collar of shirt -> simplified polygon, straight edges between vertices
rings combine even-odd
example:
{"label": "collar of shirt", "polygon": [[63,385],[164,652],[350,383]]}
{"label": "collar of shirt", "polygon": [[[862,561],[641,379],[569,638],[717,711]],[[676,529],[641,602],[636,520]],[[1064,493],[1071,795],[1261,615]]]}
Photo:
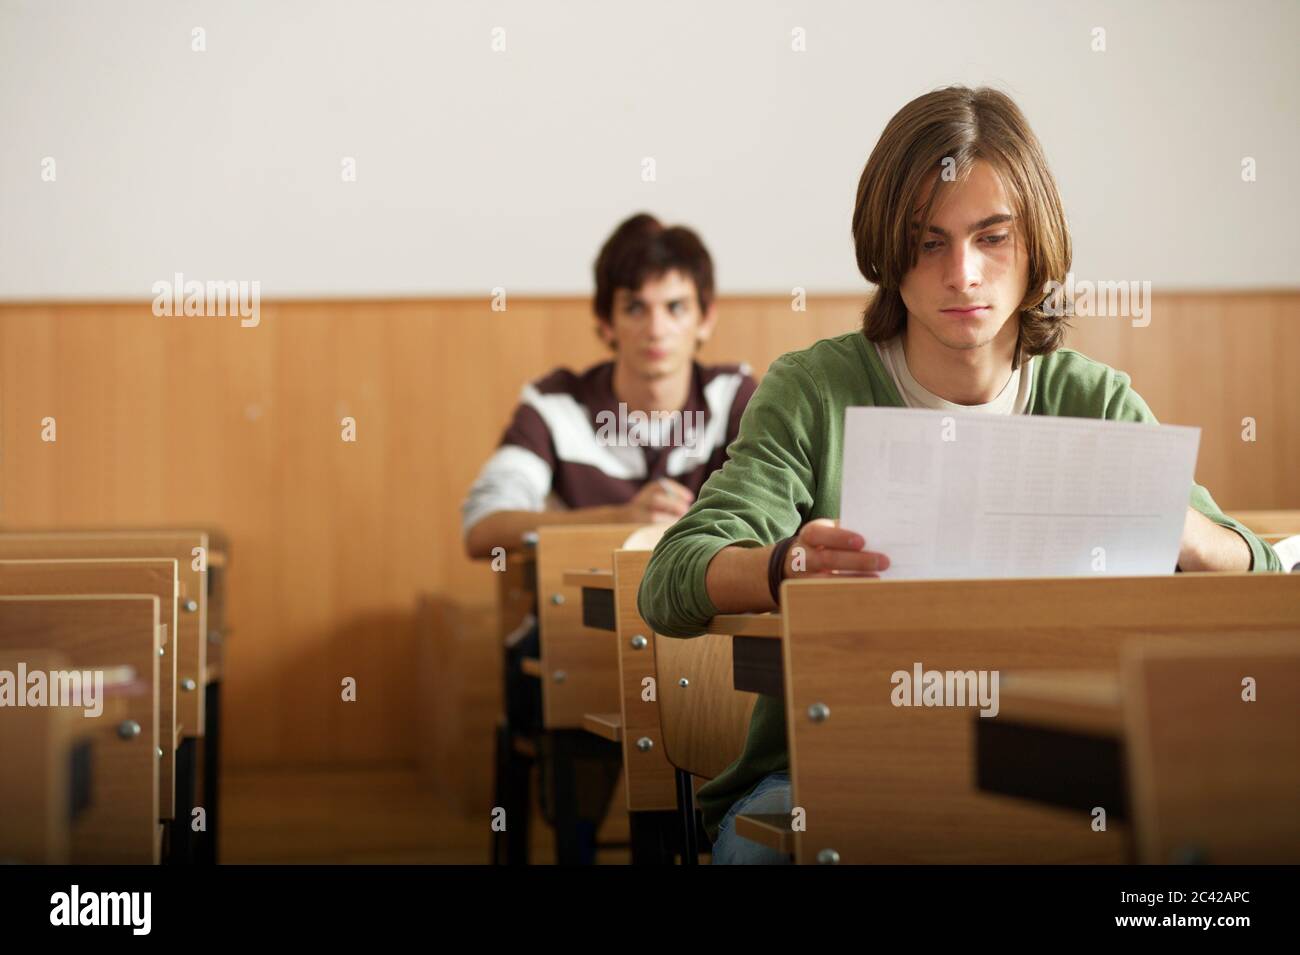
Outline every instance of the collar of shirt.
{"label": "collar of shirt", "polygon": [[893,379],[900,396],[907,407],[959,411],[971,411],[998,414],[1027,414],[1032,391],[1033,364],[1031,359],[1015,369],[999,394],[989,402],[975,405],[965,405],[951,402],[932,393],[917,382],[908,368],[900,337],[896,336],[883,343],[876,343],[875,346],[883,364]]}
{"label": "collar of shirt", "polygon": [[[615,363],[611,361],[595,366],[585,373],[580,400],[585,407],[594,430],[600,426],[600,417],[604,412],[606,421],[612,413],[614,421],[621,422],[633,409],[619,407],[620,402],[614,391],[613,382]],[[711,412],[703,392],[702,371],[698,362],[692,362],[690,383],[685,404],[679,409],[683,421],[695,422],[697,412],[702,414],[699,420],[707,427]],[[649,443],[644,447],[649,455],[664,449],[660,446],[671,442],[674,431],[680,431],[680,425],[676,428],[669,427],[670,422],[665,418],[651,416],[646,428]],[[658,409],[670,413],[673,409]]]}

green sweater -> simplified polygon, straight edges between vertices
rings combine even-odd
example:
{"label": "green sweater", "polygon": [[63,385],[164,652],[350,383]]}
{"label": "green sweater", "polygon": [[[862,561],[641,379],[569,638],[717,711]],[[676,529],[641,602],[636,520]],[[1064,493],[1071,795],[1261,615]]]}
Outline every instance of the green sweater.
{"label": "green sweater", "polygon": [[[851,406],[905,406],[875,349],[859,331],[820,341],[806,350],[786,354],[773,363],[746,409],[726,464],[708,479],[691,509],[667,531],[654,552],[638,594],[639,613],[657,633],[678,637],[698,636],[717,612],[708,595],[705,582],[706,568],[716,552],[727,546],[765,547],[793,534],[808,520],[839,517],[845,409]],[[1034,364],[1030,414],[1157,423],[1147,404],[1130,386],[1129,376],[1067,348],[1029,360]],[[787,739],[783,702],[760,694],[754,709],[745,746],[738,760],[697,792],[706,829],[712,839],[728,809],[769,773],[788,770]],[[1239,532],[1250,546],[1253,571],[1281,571],[1280,560],[1270,547],[1242,525],[1226,516],[1203,487],[1193,484],[1189,504],[1215,522]]]}

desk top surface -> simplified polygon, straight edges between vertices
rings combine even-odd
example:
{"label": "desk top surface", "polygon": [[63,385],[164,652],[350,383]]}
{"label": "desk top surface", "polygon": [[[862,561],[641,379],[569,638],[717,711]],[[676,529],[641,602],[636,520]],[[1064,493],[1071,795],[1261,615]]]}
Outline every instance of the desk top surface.
{"label": "desk top surface", "polygon": [[724,614],[713,617],[707,627],[707,633],[737,636],[773,638],[780,638],[782,634],[782,618],[780,614],[771,613],[755,614]]}
{"label": "desk top surface", "polygon": [[614,590],[614,576],[612,571],[592,569],[582,570],[574,570],[566,570],[563,574],[562,578],[564,586],[573,586],[591,589]]}

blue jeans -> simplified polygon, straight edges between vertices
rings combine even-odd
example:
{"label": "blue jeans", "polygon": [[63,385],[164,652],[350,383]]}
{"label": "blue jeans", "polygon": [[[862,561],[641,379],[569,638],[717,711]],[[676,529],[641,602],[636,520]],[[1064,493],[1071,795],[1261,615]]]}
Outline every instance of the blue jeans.
{"label": "blue jeans", "polygon": [[739,864],[787,864],[792,861],[788,855],[737,835],[734,830],[734,819],[739,814],[771,814],[780,813],[790,817],[792,797],[789,773],[779,772],[767,775],[745,796],[732,805],[720,824],[717,837],[713,844],[712,863],[716,865]]}

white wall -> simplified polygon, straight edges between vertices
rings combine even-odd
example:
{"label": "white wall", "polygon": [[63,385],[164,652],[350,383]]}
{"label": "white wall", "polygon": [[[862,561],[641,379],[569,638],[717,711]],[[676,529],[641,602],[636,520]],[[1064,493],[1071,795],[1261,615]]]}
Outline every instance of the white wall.
{"label": "white wall", "polygon": [[[714,252],[725,292],[852,291],[865,287],[854,266],[848,228],[857,176],[886,119],[914,95],[951,82],[998,85],[1016,97],[1043,141],[1064,193],[1075,240],[1077,277],[1149,280],[1162,288],[1296,287],[1300,77],[1293,45],[1300,32],[1300,2],[856,2],[450,2],[232,2],[0,0],[0,298],[7,300],[103,298],[148,300],[152,282],[181,270],[188,278],[260,280],[264,297],[482,295],[498,284],[515,292],[586,293],[597,246],[618,219],[640,208],[697,226]],[[358,182],[341,182],[343,156],[357,158]],[[1258,181],[1241,181],[1243,156],[1258,160]],[[658,182],[640,181],[644,156],[656,158]],[[1091,29],[1106,28],[1107,52],[1091,52]],[[206,29],[207,52],[191,52],[191,28]],[[506,53],[489,49],[495,26],[506,28]],[[806,29],[807,52],[790,51],[794,27]],[[41,161],[55,157],[57,181],[41,181]]]}

